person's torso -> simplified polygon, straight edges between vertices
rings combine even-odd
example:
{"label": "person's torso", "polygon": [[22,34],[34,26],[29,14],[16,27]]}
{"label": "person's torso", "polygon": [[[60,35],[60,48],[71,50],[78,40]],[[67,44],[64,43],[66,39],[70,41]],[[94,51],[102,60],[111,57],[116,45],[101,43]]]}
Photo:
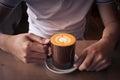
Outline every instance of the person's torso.
{"label": "person's torso", "polygon": [[28,10],[27,10],[29,18],[30,30],[30,32],[32,32],[40,36],[45,37],[49,37],[53,34],[60,32],[67,32],[72,34],[76,36],[81,33],[82,34],[84,30],[83,27],[85,23],[85,17],[92,4],[94,0],[26,0],[28,6]]}

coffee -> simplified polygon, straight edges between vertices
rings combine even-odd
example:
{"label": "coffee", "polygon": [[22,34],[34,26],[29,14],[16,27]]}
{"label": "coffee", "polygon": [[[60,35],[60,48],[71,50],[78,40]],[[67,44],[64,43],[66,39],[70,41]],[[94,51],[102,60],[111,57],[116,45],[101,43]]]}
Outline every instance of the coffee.
{"label": "coffee", "polygon": [[50,40],[51,40],[52,56],[53,65],[58,68],[63,69],[67,69],[72,67],[74,62],[75,48],[76,39],[73,35],[65,33],[59,33],[54,35],[53,35]]}

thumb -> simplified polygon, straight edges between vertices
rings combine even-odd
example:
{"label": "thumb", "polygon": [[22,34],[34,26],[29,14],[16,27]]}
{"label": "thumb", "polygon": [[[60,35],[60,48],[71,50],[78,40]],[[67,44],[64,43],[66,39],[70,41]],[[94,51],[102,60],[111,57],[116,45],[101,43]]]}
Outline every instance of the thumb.
{"label": "thumb", "polygon": [[32,33],[28,33],[28,35],[26,37],[30,39],[32,41],[37,42],[41,44],[48,44],[50,41],[50,39],[46,39],[36,35]]}

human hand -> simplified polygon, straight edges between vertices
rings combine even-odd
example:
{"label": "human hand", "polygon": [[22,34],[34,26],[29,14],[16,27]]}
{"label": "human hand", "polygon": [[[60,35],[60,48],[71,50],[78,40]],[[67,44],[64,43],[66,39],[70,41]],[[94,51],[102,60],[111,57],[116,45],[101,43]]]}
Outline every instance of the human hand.
{"label": "human hand", "polygon": [[83,50],[83,51],[79,57],[79,59],[75,62],[74,66],[79,68],[80,71],[84,70],[89,71],[99,71],[104,69],[108,67],[109,65],[110,67],[111,62],[111,58],[115,45],[110,42],[110,41],[106,39],[102,39],[100,40],[94,44],[90,46]]}
{"label": "human hand", "polygon": [[35,35],[31,33],[25,33],[23,34],[22,34],[11,36],[8,37],[8,40],[5,41],[5,43],[4,47],[5,51],[6,51],[13,54],[14,55],[21,60],[26,63],[40,63],[44,60],[46,59],[48,51],[48,47],[49,39],[45,39]]}

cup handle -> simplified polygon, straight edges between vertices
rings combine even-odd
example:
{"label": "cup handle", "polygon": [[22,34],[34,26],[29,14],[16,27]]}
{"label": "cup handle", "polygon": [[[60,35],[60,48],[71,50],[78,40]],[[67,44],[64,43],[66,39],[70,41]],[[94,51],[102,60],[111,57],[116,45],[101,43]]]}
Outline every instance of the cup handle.
{"label": "cup handle", "polygon": [[52,55],[51,43],[47,44],[49,45],[49,48],[47,58],[51,57]]}

